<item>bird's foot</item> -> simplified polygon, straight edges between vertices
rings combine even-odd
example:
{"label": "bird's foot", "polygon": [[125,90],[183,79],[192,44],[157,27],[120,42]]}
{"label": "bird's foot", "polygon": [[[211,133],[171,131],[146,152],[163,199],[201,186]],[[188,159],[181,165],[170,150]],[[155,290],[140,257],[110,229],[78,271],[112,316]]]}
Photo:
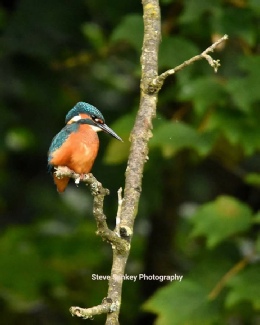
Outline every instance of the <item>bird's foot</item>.
{"label": "bird's foot", "polygon": [[75,183],[77,187],[79,183],[80,183],[81,179],[81,174],[79,177],[75,178]]}
{"label": "bird's foot", "polygon": [[60,179],[64,177],[70,177],[74,178],[74,181],[77,187],[80,182],[85,180],[87,175],[90,175],[88,174],[79,174],[75,173],[75,171],[71,169],[66,166],[57,166],[59,167],[54,167],[55,171],[54,173],[56,177]]}
{"label": "bird's foot", "polygon": [[87,174],[80,174],[79,177],[75,178],[75,183],[77,187],[78,185],[80,182],[80,181],[84,180]]}

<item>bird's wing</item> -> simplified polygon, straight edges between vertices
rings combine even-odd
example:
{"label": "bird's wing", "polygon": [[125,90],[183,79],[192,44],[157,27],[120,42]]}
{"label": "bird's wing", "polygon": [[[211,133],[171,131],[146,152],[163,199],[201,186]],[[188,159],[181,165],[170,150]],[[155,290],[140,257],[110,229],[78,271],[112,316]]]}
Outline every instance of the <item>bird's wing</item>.
{"label": "bird's wing", "polygon": [[53,139],[49,148],[48,153],[48,171],[52,171],[51,170],[53,166],[50,162],[52,159],[52,155],[55,151],[61,147],[64,142],[65,142],[72,132],[76,132],[79,126],[78,123],[73,123],[69,125],[66,125]]}

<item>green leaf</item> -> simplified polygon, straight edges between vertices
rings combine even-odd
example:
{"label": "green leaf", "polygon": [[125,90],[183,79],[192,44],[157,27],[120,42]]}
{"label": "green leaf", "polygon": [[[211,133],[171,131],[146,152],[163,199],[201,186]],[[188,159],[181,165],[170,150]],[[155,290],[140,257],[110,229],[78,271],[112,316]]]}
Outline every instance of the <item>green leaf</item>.
{"label": "green leaf", "polygon": [[95,49],[100,50],[105,44],[105,39],[101,29],[99,25],[92,23],[84,23],[82,27],[82,31],[83,33],[91,44]]}
{"label": "green leaf", "polygon": [[143,306],[144,310],[158,314],[158,317],[156,321],[156,325],[190,325],[213,324],[218,318],[218,306],[216,302],[209,302],[207,295],[208,293],[204,286],[190,280],[185,280],[178,283],[172,283],[163,288],[158,290]]}
{"label": "green leaf", "polygon": [[245,182],[251,185],[259,187],[260,185],[260,173],[251,173],[247,174],[244,178]]}
{"label": "green leaf", "polygon": [[192,101],[195,109],[198,114],[202,115],[210,108],[217,104],[222,104],[226,102],[227,97],[225,93],[225,90],[220,80],[216,77],[207,76],[205,77],[201,77],[183,85],[180,90],[180,93],[178,94],[178,98],[183,101],[187,101],[188,100]]}
{"label": "green leaf", "polygon": [[217,11],[212,20],[213,29],[220,34],[225,34],[232,35],[232,38],[240,38],[246,43],[252,46],[254,45],[257,39],[257,33],[253,23],[254,19],[253,17],[254,15],[253,11],[247,10],[242,10],[239,8],[230,6],[223,9]]}
{"label": "green leaf", "polygon": [[183,23],[190,23],[200,19],[202,15],[206,12],[207,12],[207,14],[211,13],[216,9],[214,8],[218,8],[218,1],[214,0],[208,1],[206,1],[186,0],[185,2],[184,9],[180,17],[180,22]]}
{"label": "green leaf", "polygon": [[155,129],[153,133],[153,137],[150,141],[150,147],[160,147],[166,157],[173,155],[178,151],[182,149],[188,148],[196,150],[199,154],[203,155],[207,154],[210,150],[215,140],[215,133],[205,133],[201,134],[191,127],[184,123],[180,122],[170,122],[166,121]]}
{"label": "green leaf", "polygon": [[[229,246],[220,245],[211,250],[206,250],[200,246],[196,248],[200,251],[198,253],[200,256],[199,263],[195,263],[189,275],[190,279],[198,283],[206,289],[207,289],[208,295],[212,295],[212,290],[216,287],[216,285],[220,280],[233,266],[236,261],[236,257],[231,251],[225,251],[225,254],[223,254],[223,247],[227,247]],[[212,296],[208,298],[213,300]]]}
{"label": "green leaf", "polygon": [[199,53],[199,49],[195,46],[195,44],[190,41],[189,41],[184,38],[175,36],[174,38],[172,37],[164,37],[161,44],[160,48],[159,57],[159,67],[162,68],[168,67],[172,67],[176,66],[180,64],[184,61],[187,60],[195,55]]}
{"label": "green leaf", "polygon": [[120,135],[120,136],[124,142],[119,141],[115,139],[112,139],[107,147],[104,157],[104,162],[108,164],[118,164],[123,162],[127,160],[129,153],[130,146],[129,137],[132,128],[134,124],[135,116],[134,114],[128,114],[119,119],[111,126],[112,128],[116,133]]}
{"label": "green leaf", "polygon": [[260,148],[260,140],[259,142],[260,132],[259,124],[260,120],[260,115],[258,111],[253,112],[250,114],[236,110],[230,109],[224,109],[218,108],[211,117],[208,128],[211,130],[218,130],[222,132],[227,138],[231,144],[236,144],[243,148],[245,154],[249,155]]}
{"label": "green leaf", "polygon": [[198,140],[199,136],[195,129],[181,122],[166,122],[162,125],[153,131],[154,136],[150,143],[152,147],[153,146],[164,145],[169,145],[173,147],[176,151],[181,148],[190,147],[194,146]]}
{"label": "green leaf", "polygon": [[[260,224],[260,211],[258,211],[254,217],[253,222],[257,224]],[[260,243],[260,236],[259,238],[259,245]],[[260,246],[258,247],[260,248]],[[260,251],[260,249],[258,250]]]}
{"label": "green leaf", "polygon": [[127,160],[129,154],[130,144],[130,143],[127,138],[126,140],[125,138],[124,143],[119,142],[118,140],[112,139],[107,147],[104,157],[104,163],[109,165],[109,164],[113,165],[115,164],[119,164]]}
{"label": "green leaf", "polygon": [[250,265],[249,267],[235,276],[230,279],[227,285],[231,289],[227,295],[226,300],[226,307],[232,307],[237,304],[241,302],[249,301],[256,310],[260,310],[260,294],[259,296],[260,288],[260,265]]}
{"label": "green leaf", "polygon": [[0,253],[1,257],[0,262],[0,275],[1,281],[0,286],[0,290],[5,293],[6,297],[11,305],[16,309],[23,309],[29,307],[33,304],[37,303],[39,299],[41,291],[43,285],[48,285],[52,286],[55,282],[59,282],[60,275],[52,270],[41,258],[37,249],[30,240],[30,227],[16,227],[8,230],[0,239]]}
{"label": "green leaf", "polygon": [[252,109],[252,105],[260,100],[260,94],[259,90],[260,78],[259,68],[260,64],[260,57],[255,57],[243,57],[239,65],[244,73],[246,75],[238,77],[232,78],[228,81],[227,86],[227,90],[231,93],[233,101],[237,106],[239,108],[243,111],[248,112]]}
{"label": "green leaf", "polygon": [[207,240],[207,244],[208,248],[212,248],[218,244],[222,241],[235,234],[241,232],[248,230],[251,225],[253,220],[252,216],[252,212],[250,208],[245,204],[237,200],[232,197],[226,196],[219,196],[215,201],[202,205],[195,214],[191,220],[194,225],[194,228],[192,232],[192,236],[197,236],[204,235]]}
{"label": "green leaf", "polygon": [[141,15],[133,14],[132,15],[128,15],[124,17],[121,23],[116,28],[113,32],[111,39],[112,42],[124,41],[130,43],[128,44],[132,45],[139,53],[142,46],[143,34],[143,20]]}
{"label": "green leaf", "polygon": [[253,11],[253,12],[258,14],[260,13],[260,9],[259,2],[258,0],[250,0],[248,1],[249,7],[251,7]]}

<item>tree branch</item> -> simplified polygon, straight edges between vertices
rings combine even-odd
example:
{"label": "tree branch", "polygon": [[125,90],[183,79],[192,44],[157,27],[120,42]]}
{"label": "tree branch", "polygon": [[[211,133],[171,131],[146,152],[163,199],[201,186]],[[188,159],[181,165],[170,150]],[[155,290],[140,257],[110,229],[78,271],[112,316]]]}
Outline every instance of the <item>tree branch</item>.
{"label": "tree branch", "polygon": [[219,61],[213,60],[208,53],[213,51],[219,43],[228,38],[226,35],[203,52],[173,69],[169,70],[158,76],[158,50],[161,39],[161,24],[159,0],[142,0],[144,25],[144,35],[141,59],[141,64],[142,76],[140,85],[141,91],[139,108],[133,129],[130,136],[131,147],[125,175],[126,176],[124,192],[124,198],[122,198],[120,189],[118,193],[118,210],[116,218],[116,225],[114,231],[110,230],[107,225],[105,216],[103,212],[103,205],[104,197],[109,194],[108,190],[102,187],[102,184],[97,181],[92,174],[88,174],[83,177],[74,173],[73,171],[66,171],[57,169],[56,173],[57,177],[68,176],[75,179],[76,183],[83,181],[90,185],[91,193],[94,198],[94,203],[93,212],[97,225],[97,234],[110,243],[113,251],[113,260],[108,290],[108,297],[104,299],[101,305],[86,309],[78,307],[71,307],[70,311],[73,315],[84,318],[91,318],[95,315],[107,313],[106,325],[119,325],[118,319],[120,310],[123,276],[125,272],[125,268],[129,254],[135,218],[137,214],[140,196],[142,189],[142,180],[144,165],[147,160],[148,154],[148,144],[149,140],[152,136],[152,121],[155,116],[158,92],[162,86],[165,79],[176,72],[198,60],[205,58],[216,71],[219,65]]}
{"label": "tree branch", "polygon": [[[121,221],[117,225],[121,237],[131,244],[134,222],[138,209],[139,201],[142,188],[142,178],[144,165],[147,160],[148,152],[148,142],[152,135],[152,120],[155,116],[157,99],[157,94],[149,95],[144,91],[150,83],[158,74],[158,50],[161,37],[161,30],[160,9],[158,0],[143,0],[144,26],[144,33],[143,48],[141,57],[142,77],[140,86],[141,90],[140,105],[132,132],[130,137],[131,147],[125,175],[126,176],[124,194],[120,216],[116,219]],[[130,248],[129,244],[129,250],[123,255],[116,250],[113,250],[113,262],[111,274],[122,275],[118,277],[110,276],[108,296],[114,302],[121,304],[121,297],[123,278]],[[107,320],[106,325],[115,325],[119,324],[118,320],[120,308],[114,312],[107,315]]]}
{"label": "tree branch", "polygon": [[250,257],[246,256],[231,268],[220,280],[212,290],[209,294],[208,297],[209,300],[213,300],[217,298],[221,291],[225,286],[229,279],[234,276],[243,269],[244,269],[246,265],[250,262]]}
{"label": "tree branch", "polygon": [[219,60],[215,60],[207,53],[212,52],[213,52],[219,44],[228,39],[228,35],[224,35],[224,36],[214,43],[204,51],[200,54],[195,56],[176,67],[172,69],[170,69],[161,74],[152,80],[151,84],[148,86],[147,91],[149,93],[154,93],[158,92],[161,88],[166,78],[172,75],[197,61],[202,59],[206,59],[210,65],[210,66],[214,68],[214,72],[217,72],[220,65]]}
{"label": "tree branch", "polygon": [[108,242],[119,251],[123,254],[126,249],[128,249],[129,244],[123,240],[113,231],[108,228],[105,215],[103,209],[104,197],[109,194],[109,190],[103,187],[102,185],[91,173],[82,175],[77,174],[73,171],[66,167],[61,166],[56,168],[55,169],[55,174],[58,178],[67,177],[74,179],[76,184],[78,184],[79,180],[85,183],[90,186],[90,190],[92,195],[94,199],[93,206],[93,214],[95,218],[97,226],[97,233],[103,240]]}
{"label": "tree branch", "polygon": [[119,307],[110,300],[112,299],[106,298],[105,297],[100,305],[89,308],[73,307],[70,308],[70,313],[71,311],[72,316],[76,316],[85,319],[93,319],[93,316],[97,315],[110,313],[117,310],[118,308]]}

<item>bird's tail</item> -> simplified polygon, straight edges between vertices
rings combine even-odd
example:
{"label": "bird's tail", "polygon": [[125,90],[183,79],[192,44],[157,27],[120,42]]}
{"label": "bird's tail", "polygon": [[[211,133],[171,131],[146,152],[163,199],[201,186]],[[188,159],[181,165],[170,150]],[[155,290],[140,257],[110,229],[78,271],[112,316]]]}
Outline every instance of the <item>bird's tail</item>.
{"label": "bird's tail", "polygon": [[55,185],[56,183],[57,189],[57,190],[59,193],[64,192],[67,186],[70,179],[71,178],[64,176],[66,177],[59,178],[54,175],[53,174],[54,180]]}

